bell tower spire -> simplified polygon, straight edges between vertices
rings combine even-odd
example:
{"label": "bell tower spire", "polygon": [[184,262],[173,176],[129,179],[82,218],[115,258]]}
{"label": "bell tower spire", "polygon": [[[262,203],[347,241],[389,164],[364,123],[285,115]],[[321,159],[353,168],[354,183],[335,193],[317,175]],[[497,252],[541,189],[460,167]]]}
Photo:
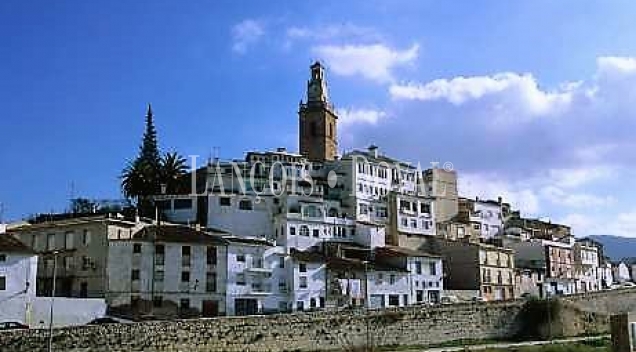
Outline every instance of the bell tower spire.
{"label": "bell tower spire", "polygon": [[300,153],[311,161],[325,161],[334,160],[337,155],[337,115],[335,114],[333,106],[329,100],[325,75],[324,68],[320,62],[317,61],[310,66],[310,78],[307,82],[307,102],[300,102],[299,111],[299,137]]}

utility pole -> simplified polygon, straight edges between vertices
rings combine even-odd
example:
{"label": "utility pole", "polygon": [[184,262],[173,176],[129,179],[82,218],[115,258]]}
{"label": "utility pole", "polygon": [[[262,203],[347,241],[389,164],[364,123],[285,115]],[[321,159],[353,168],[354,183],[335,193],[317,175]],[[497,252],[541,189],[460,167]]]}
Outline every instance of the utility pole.
{"label": "utility pole", "polygon": [[59,251],[52,252],[53,256],[53,265],[52,288],[51,297],[50,310],[49,325],[48,348],[48,352],[52,352],[53,331],[53,323],[54,305],[54,301],[56,289],[56,283],[57,261],[57,255]]}

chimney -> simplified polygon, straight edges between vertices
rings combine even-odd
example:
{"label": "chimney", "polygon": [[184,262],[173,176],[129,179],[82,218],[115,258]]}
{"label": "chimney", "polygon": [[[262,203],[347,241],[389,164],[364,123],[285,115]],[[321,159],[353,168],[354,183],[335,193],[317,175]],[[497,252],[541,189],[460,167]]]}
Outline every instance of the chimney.
{"label": "chimney", "polygon": [[284,153],[286,152],[286,148],[284,147],[279,147],[275,150],[279,153]]}
{"label": "chimney", "polygon": [[378,156],[378,148],[377,146],[372,144],[368,148],[368,153],[370,157],[377,158]]}
{"label": "chimney", "polygon": [[501,205],[502,203],[502,198],[500,195],[498,198],[498,204]]}

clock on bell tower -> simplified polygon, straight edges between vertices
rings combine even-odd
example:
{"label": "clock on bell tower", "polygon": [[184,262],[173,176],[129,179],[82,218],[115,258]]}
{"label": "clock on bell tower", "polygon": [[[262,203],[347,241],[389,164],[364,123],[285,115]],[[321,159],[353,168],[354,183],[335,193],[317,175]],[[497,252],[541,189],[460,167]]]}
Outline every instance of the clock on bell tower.
{"label": "clock on bell tower", "polygon": [[335,160],[337,153],[337,116],[334,111],[333,107],[328,98],[327,87],[326,81],[324,75],[324,68],[318,61],[310,66],[311,76],[307,83],[307,102],[300,102],[299,113],[299,137],[300,153],[311,161],[320,161]]}

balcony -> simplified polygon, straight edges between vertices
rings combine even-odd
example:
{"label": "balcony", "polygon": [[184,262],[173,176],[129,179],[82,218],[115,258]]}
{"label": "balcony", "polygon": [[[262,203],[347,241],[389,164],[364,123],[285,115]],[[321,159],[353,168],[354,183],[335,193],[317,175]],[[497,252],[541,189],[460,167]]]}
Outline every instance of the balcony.
{"label": "balcony", "polygon": [[251,288],[250,294],[255,295],[268,295],[272,294],[271,284],[256,283],[252,283]]}
{"label": "balcony", "polygon": [[272,272],[272,268],[266,267],[263,260],[261,259],[254,259],[246,265],[246,270],[251,272],[262,273],[270,273]]}

